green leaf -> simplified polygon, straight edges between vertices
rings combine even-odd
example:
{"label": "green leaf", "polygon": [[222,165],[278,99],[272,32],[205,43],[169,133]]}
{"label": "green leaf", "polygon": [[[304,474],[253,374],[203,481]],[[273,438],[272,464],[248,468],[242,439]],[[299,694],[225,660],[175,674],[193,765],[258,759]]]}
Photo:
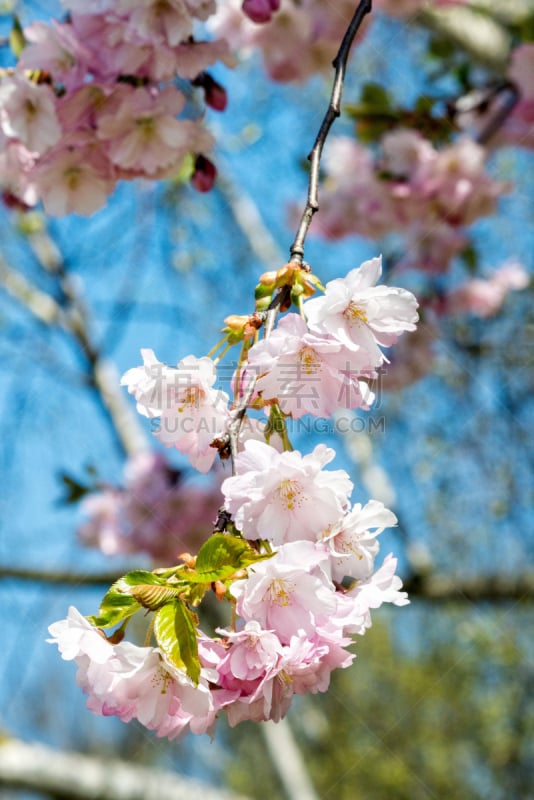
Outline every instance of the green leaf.
{"label": "green leaf", "polygon": [[13,15],[13,25],[9,35],[9,44],[12,51],[16,58],[19,58],[27,43],[26,42],[20,21],[17,15]]}
{"label": "green leaf", "polygon": [[144,570],[134,570],[121,577],[112,587],[120,587],[124,591],[128,591],[129,587],[145,584],[161,585],[165,585],[166,581],[161,577],[152,572]]}
{"label": "green leaf", "polygon": [[195,622],[195,615],[180,600],[176,599],[160,608],[155,614],[154,621],[154,632],[158,645],[169,661],[180,669],[184,670],[194,683],[197,684],[200,676],[200,662],[198,656],[198,649],[197,634]]}
{"label": "green leaf", "polygon": [[183,585],[178,587],[149,584],[139,584],[131,587],[130,591],[131,595],[145,608],[153,611],[159,608],[170,600],[179,596],[183,591]]}
{"label": "green leaf", "polygon": [[142,570],[135,570],[123,576],[112,585],[102,600],[99,610],[99,615],[88,617],[89,621],[97,627],[104,628],[111,627],[137,612],[143,606],[130,592],[132,587],[143,585],[166,585],[164,580],[150,572]]}
{"label": "green leaf", "polygon": [[362,104],[367,105],[373,108],[381,110],[391,110],[393,108],[389,94],[385,88],[378,84],[370,82],[363,86],[361,97]]}
{"label": "green leaf", "polygon": [[116,591],[112,587],[106,594],[102,600],[99,610],[99,616],[88,616],[89,622],[95,626],[101,628],[111,627],[122,621],[133,614],[142,607],[131,595]]}
{"label": "green leaf", "polygon": [[229,578],[236,572],[259,560],[270,557],[270,554],[259,554],[252,548],[248,542],[240,537],[226,534],[219,533],[211,536],[199,551],[196,562],[196,566],[193,574],[188,574],[186,578],[194,582],[212,583],[217,580],[223,581]]}

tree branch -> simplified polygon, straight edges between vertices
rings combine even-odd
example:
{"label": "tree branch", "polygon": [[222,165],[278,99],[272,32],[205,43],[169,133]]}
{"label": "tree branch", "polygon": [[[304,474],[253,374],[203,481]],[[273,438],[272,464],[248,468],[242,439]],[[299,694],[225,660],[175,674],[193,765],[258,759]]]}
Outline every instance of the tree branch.
{"label": "tree branch", "polygon": [[319,210],[318,193],[320,162],[323,148],[330,129],[336,118],[340,116],[342,91],[348,58],[352,44],[365,16],[372,11],[372,0],[360,0],[357,8],[345,34],[338,52],[333,62],[335,75],[330,102],[313,147],[308,157],[310,164],[310,172],[307,203],[300,222],[296,237],[290,249],[291,260],[301,264],[304,254],[304,243],[314,214]]}
{"label": "tree branch", "polygon": [[75,753],[60,752],[40,744],[28,744],[18,740],[6,739],[0,742],[0,786],[44,792],[60,800],[247,800],[241,795],[237,795],[229,791],[220,790],[195,780],[183,778],[171,772],[133,765],[125,761],[104,759]]}
{"label": "tree branch", "polygon": [[534,602],[534,573],[528,572],[521,575],[513,576],[503,576],[498,574],[471,578],[458,578],[442,575],[413,575],[403,581],[403,589],[407,591],[410,597],[419,597],[425,601],[436,602],[468,602],[485,601],[495,603],[513,601]]}
{"label": "tree branch", "polygon": [[[442,575],[415,573],[404,579],[403,589],[407,591],[411,597],[429,601],[448,602],[480,601],[497,602],[520,600],[534,603],[534,572],[526,572],[515,576],[489,575],[471,578],[458,578]],[[0,566],[0,580],[6,579],[75,587],[92,586],[108,587],[132,567],[111,572],[82,574],[63,571],[50,571],[4,566]]]}

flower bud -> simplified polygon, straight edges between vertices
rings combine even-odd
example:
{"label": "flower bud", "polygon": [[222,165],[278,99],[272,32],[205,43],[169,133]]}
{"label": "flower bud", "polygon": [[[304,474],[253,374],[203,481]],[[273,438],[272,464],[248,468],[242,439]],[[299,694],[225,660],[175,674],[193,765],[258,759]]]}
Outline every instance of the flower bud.
{"label": "flower bud", "polygon": [[224,319],[225,327],[234,332],[242,332],[249,319],[248,316],[240,315],[230,315]]}
{"label": "flower bud", "polygon": [[204,90],[204,98],[207,105],[217,111],[221,112],[225,110],[227,105],[227,94],[225,88],[220,84],[207,72],[202,72],[192,81],[192,85],[200,87]]}
{"label": "flower bud", "polygon": [[256,299],[255,308],[257,312],[266,311],[270,305],[271,299],[270,295],[262,298]]}
{"label": "flower bud", "polygon": [[269,271],[262,274],[259,279],[259,283],[266,286],[274,287],[276,281],[277,273],[276,271]]}
{"label": "flower bud", "polygon": [[292,284],[296,267],[293,263],[289,262],[277,271],[276,276],[276,286],[279,287]]}
{"label": "flower bud", "polygon": [[269,22],[274,11],[277,11],[280,5],[280,0],[244,0],[242,7],[243,12],[254,22],[260,24]]}
{"label": "flower bud", "polygon": [[191,185],[198,191],[202,193],[208,192],[213,188],[217,175],[217,170],[214,164],[208,159],[201,155],[197,155],[195,160],[194,171],[191,180]]}
{"label": "flower bud", "polygon": [[267,297],[271,298],[274,290],[274,286],[267,286],[260,284],[258,284],[255,289],[255,299],[257,300],[262,298]]}

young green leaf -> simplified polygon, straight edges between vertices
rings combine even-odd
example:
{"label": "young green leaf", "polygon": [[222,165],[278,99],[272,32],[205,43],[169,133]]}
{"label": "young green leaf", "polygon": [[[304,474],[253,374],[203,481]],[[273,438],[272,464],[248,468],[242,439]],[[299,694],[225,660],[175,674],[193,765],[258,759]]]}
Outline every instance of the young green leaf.
{"label": "young green leaf", "polygon": [[198,656],[198,645],[194,614],[180,600],[176,599],[162,607],[154,615],[154,632],[158,645],[169,661],[180,669],[184,670],[194,683],[197,684],[200,676],[200,662]]}
{"label": "young green leaf", "polygon": [[259,560],[262,560],[270,556],[257,553],[246,540],[236,536],[220,533],[211,536],[201,548],[198,554],[194,573],[186,577],[193,582],[200,582],[209,583],[219,580],[223,581],[229,578],[236,572]]}
{"label": "young green leaf", "polygon": [[102,628],[112,627],[140,609],[142,605],[131,592],[131,588],[140,585],[160,585],[165,584],[164,580],[150,572],[142,570],[136,570],[124,575],[113,584],[102,600],[98,616],[88,616],[89,621],[97,627]]}

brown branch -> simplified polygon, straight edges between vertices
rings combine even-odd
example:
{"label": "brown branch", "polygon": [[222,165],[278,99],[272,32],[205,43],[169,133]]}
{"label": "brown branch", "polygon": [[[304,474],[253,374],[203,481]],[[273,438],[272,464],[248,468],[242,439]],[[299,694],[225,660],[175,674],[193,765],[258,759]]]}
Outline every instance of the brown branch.
{"label": "brown branch", "polygon": [[219,789],[196,780],[182,777],[172,772],[139,766],[116,759],[107,759],[70,752],[61,752],[40,744],[30,744],[10,738],[0,741],[0,786],[46,793],[59,800],[156,800],[247,800],[241,795]]}
{"label": "brown branch", "polygon": [[517,576],[504,576],[497,574],[489,576],[479,576],[472,578],[458,578],[442,575],[414,575],[403,581],[403,588],[412,598],[416,597],[430,602],[472,602],[483,601],[492,602],[523,601],[534,602],[534,573],[528,572]]}
{"label": "brown branch", "polygon": [[[452,601],[456,602],[479,601],[497,602],[522,600],[530,602],[534,602],[534,573],[527,572],[516,576],[489,575],[470,578],[458,578],[442,575],[424,574],[414,574],[404,580],[403,588],[411,598],[420,598],[425,601],[438,602]],[[0,566],[0,580],[9,579],[56,585],[64,585],[76,587],[91,586],[102,586],[107,588],[131,567],[103,573],[78,574],[66,571],[50,571],[35,569]]]}
{"label": "brown branch", "polygon": [[304,243],[314,214],[319,210],[318,193],[320,162],[323,148],[332,124],[341,112],[341,99],[347,63],[352,44],[365,16],[372,11],[372,0],[360,0],[357,8],[345,34],[338,52],[333,62],[335,76],[329,105],[313,147],[308,157],[310,164],[310,172],[307,203],[300,222],[296,237],[290,249],[291,260],[301,264],[304,254]]}

